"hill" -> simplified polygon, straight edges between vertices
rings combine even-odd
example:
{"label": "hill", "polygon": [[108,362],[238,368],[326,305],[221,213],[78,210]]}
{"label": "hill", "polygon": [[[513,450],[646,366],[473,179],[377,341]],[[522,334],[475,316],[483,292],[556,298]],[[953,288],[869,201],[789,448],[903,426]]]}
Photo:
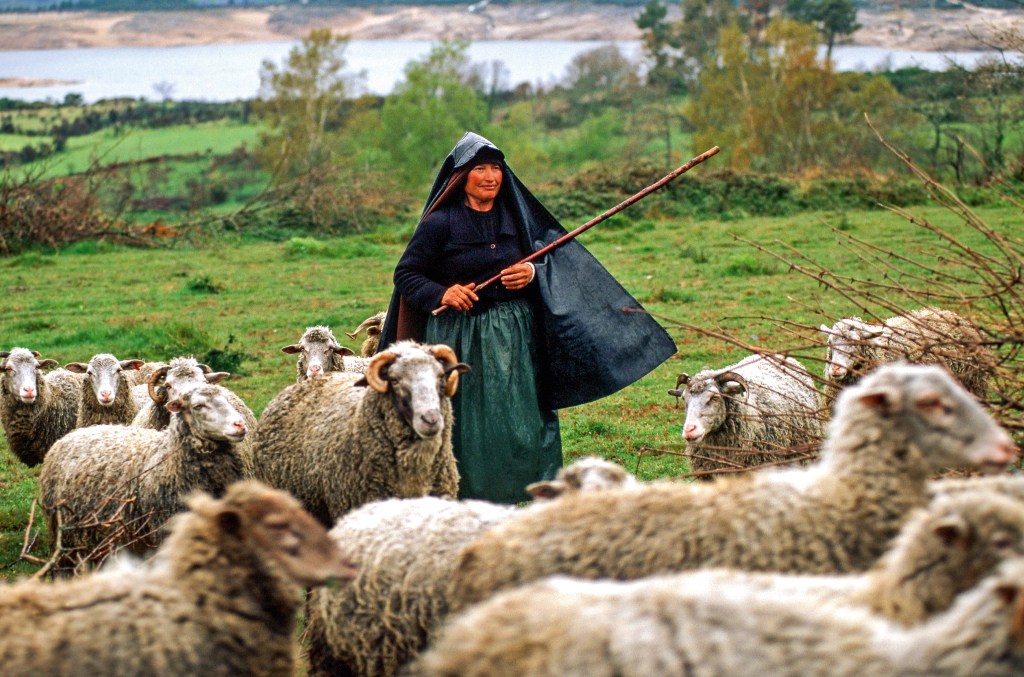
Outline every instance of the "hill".
{"label": "hill", "polygon": [[[326,27],[359,40],[464,38],[472,41],[514,39],[581,40],[636,40],[641,35],[633,20],[641,6],[565,2],[489,5],[485,2],[474,5],[477,11],[468,11],[469,4],[443,5],[312,6],[226,7],[187,11],[104,12],[91,11],[0,14],[0,43],[4,50],[49,49],[85,47],[170,46],[268,41],[296,41],[315,27]],[[987,37],[995,31],[1015,30],[1024,34],[1024,10],[966,6],[942,9],[926,8],[911,9],[861,8],[857,17],[862,26],[852,37],[851,44],[913,50],[957,51],[987,49]]]}

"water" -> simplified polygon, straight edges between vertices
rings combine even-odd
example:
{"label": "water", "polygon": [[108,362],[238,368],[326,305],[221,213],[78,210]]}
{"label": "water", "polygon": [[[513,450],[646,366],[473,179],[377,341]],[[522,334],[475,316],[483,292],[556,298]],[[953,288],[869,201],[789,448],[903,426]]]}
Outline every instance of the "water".
{"label": "water", "polygon": [[[48,50],[0,51],[0,78],[31,78],[64,81],[68,84],[40,87],[0,87],[0,97],[36,101],[61,101],[67,93],[80,93],[88,104],[104,98],[128,97],[161,100],[169,85],[172,100],[228,101],[251,98],[258,92],[260,63],[268,59],[279,66],[296,42],[259,42],[239,44],[154,48],[137,47]],[[574,56],[607,43],[596,41],[536,40],[532,41],[480,41],[471,43],[467,54],[474,63],[504,62],[511,86],[524,82],[549,85],[563,78]],[[406,63],[425,57],[433,43],[428,41],[352,41],[345,52],[349,71],[366,71],[366,90],[374,94],[387,95],[402,78]],[[940,53],[839,46],[833,50],[833,58],[840,70],[874,70],[915,65],[930,69],[945,69],[950,58],[968,67],[984,56],[985,52]],[[640,45],[635,40],[616,43],[628,57],[639,57]]]}

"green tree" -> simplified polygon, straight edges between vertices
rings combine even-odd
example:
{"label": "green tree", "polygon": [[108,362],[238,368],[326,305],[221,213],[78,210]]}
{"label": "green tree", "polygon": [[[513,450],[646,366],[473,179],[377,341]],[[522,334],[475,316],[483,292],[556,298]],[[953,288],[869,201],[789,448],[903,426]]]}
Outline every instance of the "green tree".
{"label": "green tree", "polygon": [[667,19],[668,9],[662,0],[648,0],[642,11],[636,16],[635,23],[642,32],[641,40],[644,52],[651,63],[647,75],[647,82],[649,86],[663,87],[667,89],[682,85],[674,68],[674,52],[679,47],[675,28]]}
{"label": "green tree", "polygon": [[693,148],[702,150],[718,144],[734,169],[798,173],[826,166],[833,170],[870,169],[881,149],[862,120],[865,112],[870,112],[873,119],[883,118],[887,127],[903,127],[900,112],[904,107],[896,90],[881,76],[833,73],[829,62],[817,58],[817,34],[813,26],[785,19],[774,19],[767,27],[761,47],[751,49],[748,36],[736,25],[722,30],[716,61],[705,63],[698,88],[687,111],[695,129]]}
{"label": "green tree", "polygon": [[795,20],[815,25],[821,34],[826,45],[826,58],[830,60],[834,46],[838,38],[842,36],[850,35],[862,26],[856,22],[857,8],[854,0],[787,0],[786,7],[786,14]]}
{"label": "green tree", "polygon": [[289,52],[281,68],[268,60],[262,63],[260,71],[260,88],[253,112],[266,123],[270,131],[261,138],[261,158],[267,166],[280,169],[282,178],[293,179],[321,167],[334,159],[335,138],[343,124],[349,96],[355,94],[363,76],[347,72],[345,54],[348,44],[348,36],[334,36],[330,29],[315,29]]}
{"label": "green tree", "polygon": [[570,107],[577,123],[592,113],[610,106],[620,109],[628,109],[639,93],[640,83],[639,66],[625,56],[616,44],[602,46],[576,54],[567,67],[563,82]]}
{"label": "green tree", "polygon": [[422,60],[409,62],[404,69],[404,78],[385,102],[381,112],[382,146],[388,150],[401,174],[409,181],[429,180],[449,150],[465,131],[483,132],[487,121],[485,103],[472,86],[473,70],[467,55],[468,41],[443,41],[433,46]]}

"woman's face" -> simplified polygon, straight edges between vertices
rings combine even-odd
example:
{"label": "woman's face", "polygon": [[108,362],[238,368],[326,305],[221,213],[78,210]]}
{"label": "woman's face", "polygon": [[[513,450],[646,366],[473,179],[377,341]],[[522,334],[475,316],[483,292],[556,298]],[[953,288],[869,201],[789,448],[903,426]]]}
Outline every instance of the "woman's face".
{"label": "woman's face", "polygon": [[470,202],[470,206],[487,205],[496,199],[502,183],[502,169],[500,164],[495,162],[486,162],[474,166],[468,173],[465,186],[465,192]]}

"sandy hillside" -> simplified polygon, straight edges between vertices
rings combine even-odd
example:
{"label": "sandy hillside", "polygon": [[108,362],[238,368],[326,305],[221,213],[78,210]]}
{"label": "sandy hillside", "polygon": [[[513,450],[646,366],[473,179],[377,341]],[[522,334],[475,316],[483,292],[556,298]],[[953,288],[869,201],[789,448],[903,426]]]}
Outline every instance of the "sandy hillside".
{"label": "sandy hillside", "polygon": [[[421,39],[462,38],[471,40],[502,39],[629,40],[641,37],[633,20],[639,8],[573,3],[488,6],[484,0],[471,12],[468,4],[455,7],[425,6],[392,6],[377,8],[286,7],[254,8],[230,8],[185,12],[102,13],[98,12],[0,14],[0,49],[8,50],[83,47],[168,46],[300,39],[315,27],[326,27],[355,39]],[[967,9],[959,10],[905,10],[886,12],[859,11],[858,20],[864,27],[853,36],[853,44],[917,50],[964,50],[985,49],[993,31],[1024,31],[1024,11]]]}

